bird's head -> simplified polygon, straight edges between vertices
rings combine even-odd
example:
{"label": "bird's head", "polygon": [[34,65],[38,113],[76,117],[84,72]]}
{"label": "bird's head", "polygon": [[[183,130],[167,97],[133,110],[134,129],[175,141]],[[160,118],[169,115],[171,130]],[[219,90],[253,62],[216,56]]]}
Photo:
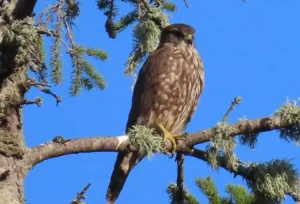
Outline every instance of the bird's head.
{"label": "bird's head", "polygon": [[188,25],[184,24],[171,24],[163,29],[161,35],[160,41],[160,45],[162,45],[166,43],[174,43],[176,44],[184,42],[185,43],[189,45],[194,45],[194,41],[195,29],[192,27]]}

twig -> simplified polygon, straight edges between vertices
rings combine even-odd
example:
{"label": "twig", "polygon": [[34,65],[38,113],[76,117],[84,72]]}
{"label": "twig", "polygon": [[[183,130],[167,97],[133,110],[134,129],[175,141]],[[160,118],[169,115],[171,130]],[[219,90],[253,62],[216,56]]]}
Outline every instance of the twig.
{"label": "twig", "polygon": [[187,0],[184,0],[185,5],[188,9],[189,7]]}
{"label": "twig", "polygon": [[48,83],[44,81],[40,83],[36,82],[29,84],[32,86],[38,86],[51,87],[51,86],[47,84]]}
{"label": "twig", "polygon": [[[50,6],[48,7],[41,12],[37,20],[37,24],[40,25],[47,25],[48,22],[52,19],[53,19],[53,16],[57,10],[59,6],[59,4],[54,4],[56,5]],[[43,16],[47,14],[48,16],[45,22],[43,22]]]}
{"label": "twig", "polygon": [[73,200],[72,199],[71,204],[81,204],[82,200],[85,200],[86,198],[85,194],[88,189],[89,188],[91,184],[89,182],[87,185],[81,192],[77,193],[77,197]]}
{"label": "twig", "polygon": [[184,154],[180,153],[178,153],[176,158],[177,164],[177,187],[178,189],[177,194],[177,198],[178,204],[184,204],[185,191],[184,190]]}
{"label": "twig", "polygon": [[65,46],[66,50],[70,50],[69,46],[66,43],[63,39],[59,38],[59,36],[55,33],[56,32],[47,28],[41,27],[36,28],[39,30],[37,31],[39,34],[49,36],[54,38],[58,38],[64,46]]}
{"label": "twig", "polygon": [[229,114],[233,109],[234,111],[235,105],[241,104],[241,99],[242,101],[241,97],[235,97],[233,101],[232,101],[230,106],[226,113],[225,114],[222,121],[225,122],[227,121]]}
{"label": "twig", "polygon": [[30,50],[29,49],[30,54],[34,57],[37,62],[37,63],[41,65],[42,69],[46,68],[46,66],[45,62],[44,62],[41,60],[39,58],[35,53]]}
{"label": "twig", "polygon": [[[53,95],[52,96],[56,99],[57,105],[58,107],[58,103],[62,101],[62,98],[53,93],[50,89],[46,88],[47,87],[52,87],[45,81],[44,81],[40,83],[36,82],[35,79],[31,78],[29,78],[28,81],[28,86],[33,86],[38,88],[43,92],[47,94]],[[24,103],[27,104],[33,104],[31,103]]]}
{"label": "twig", "polygon": [[41,107],[42,103],[42,98],[40,97],[38,97],[33,100],[29,100],[25,99],[19,104],[22,105],[28,105],[35,104],[39,107]]}
{"label": "twig", "polygon": [[44,87],[44,85],[40,85],[32,84],[34,86],[38,88],[43,92],[47,94],[49,94],[53,96],[56,100],[56,104],[58,107],[58,105],[62,100],[63,99],[59,96],[58,96],[55,94],[49,89]]}
{"label": "twig", "polygon": [[72,46],[72,48],[75,48],[76,45],[72,34],[71,29],[68,24],[65,18],[62,18],[65,28],[66,28],[68,37]]}

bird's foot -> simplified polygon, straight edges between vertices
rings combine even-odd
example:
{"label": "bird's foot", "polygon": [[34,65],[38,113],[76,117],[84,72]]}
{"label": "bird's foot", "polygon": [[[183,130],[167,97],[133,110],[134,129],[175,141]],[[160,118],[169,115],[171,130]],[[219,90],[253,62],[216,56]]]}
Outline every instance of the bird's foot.
{"label": "bird's foot", "polygon": [[175,134],[173,135],[166,130],[163,126],[159,124],[158,126],[160,129],[162,131],[165,142],[166,142],[168,138],[169,139],[172,145],[172,149],[171,152],[166,152],[166,154],[170,156],[172,158],[174,156],[176,149],[176,140],[174,139],[181,139],[179,138],[183,136],[180,134]]}

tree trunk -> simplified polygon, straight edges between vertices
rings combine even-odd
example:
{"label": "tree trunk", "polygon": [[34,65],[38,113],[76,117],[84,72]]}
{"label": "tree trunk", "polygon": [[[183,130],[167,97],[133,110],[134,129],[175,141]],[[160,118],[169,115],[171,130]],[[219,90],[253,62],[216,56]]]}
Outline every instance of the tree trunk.
{"label": "tree trunk", "polygon": [[24,195],[23,182],[28,168],[22,165],[22,160],[26,147],[24,143],[22,120],[22,104],[26,90],[29,88],[27,84],[27,62],[23,47],[12,37],[5,36],[4,31],[4,26],[11,25],[14,20],[23,18],[31,14],[36,0],[29,0],[27,6],[24,7],[24,0],[0,0],[0,6],[1,10],[0,15],[0,204],[20,204],[24,203]]}
{"label": "tree trunk", "polygon": [[25,90],[21,82],[26,82],[26,70],[16,70],[7,77],[0,80],[2,81],[0,95],[0,204],[9,203],[13,204],[24,203],[23,186],[23,182],[26,170],[24,168],[21,164],[23,155],[26,149],[24,142],[22,124],[22,116],[20,102],[22,103]]}

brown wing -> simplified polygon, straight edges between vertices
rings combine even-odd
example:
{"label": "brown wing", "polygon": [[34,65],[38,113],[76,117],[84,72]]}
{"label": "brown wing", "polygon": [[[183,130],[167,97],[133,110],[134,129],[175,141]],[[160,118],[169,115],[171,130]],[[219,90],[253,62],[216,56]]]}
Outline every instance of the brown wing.
{"label": "brown wing", "polygon": [[154,103],[153,97],[157,95],[157,87],[161,82],[159,76],[165,73],[170,65],[168,59],[170,57],[174,54],[172,48],[168,46],[165,46],[153,52],[148,58],[141,69],[138,76],[134,89],[132,100],[132,104],[127,123],[126,128],[126,133],[130,127],[137,124],[146,125],[147,123],[149,113],[153,107]]}
{"label": "brown wing", "polygon": [[[136,82],[133,94],[132,100],[132,104],[127,123],[126,128],[126,133],[130,127],[136,124],[146,125],[147,121],[147,116],[152,107],[153,103],[152,97],[155,96],[156,86],[159,82],[159,75],[165,71],[164,68],[168,66],[168,57],[172,56],[172,51],[170,47],[162,47],[151,54],[146,61],[140,71]],[[118,153],[117,159],[114,168],[109,186],[107,192],[106,198],[109,203],[113,203],[118,197],[123,187],[130,172],[133,168],[136,165],[142,160],[144,156],[140,156],[136,153]]]}

